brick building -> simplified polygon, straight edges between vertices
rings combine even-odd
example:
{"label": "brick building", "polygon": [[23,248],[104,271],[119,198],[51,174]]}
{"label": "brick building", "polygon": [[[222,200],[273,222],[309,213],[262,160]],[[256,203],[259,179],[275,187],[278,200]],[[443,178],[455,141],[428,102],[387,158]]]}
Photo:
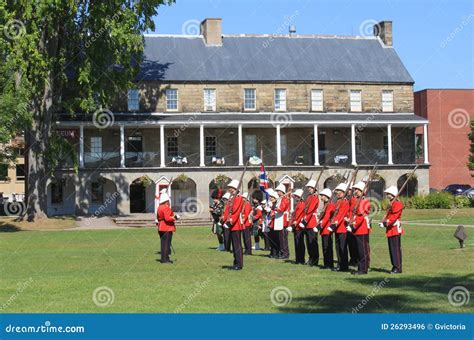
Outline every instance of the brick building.
{"label": "brick building", "polygon": [[[429,120],[428,137],[430,170],[429,171],[429,187],[440,190],[451,184],[468,184],[474,187],[474,178],[467,167],[470,143],[467,136],[470,131],[470,121],[474,116],[474,89],[425,89],[414,93],[415,113]],[[417,132],[419,140],[422,141],[423,132],[420,128]]]}
{"label": "brick building", "polygon": [[[302,181],[327,166],[320,186],[332,186],[334,176],[341,176],[357,165],[361,169],[359,179],[377,162],[379,169],[379,184],[374,186],[371,194],[380,196],[384,187],[398,182],[416,163],[415,130],[419,126],[427,128],[428,120],[413,113],[413,80],[392,46],[392,22],[379,22],[371,37],[302,35],[222,35],[220,19],[205,19],[201,25],[201,34],[196,36],[168,35],[145,35],[145,58],[133,89],[110,111],[99,112],[92,119],[90,115],[59,115],[57,128],[78,147],[80,169],[77,177],[65,164],[48,188],[50,214],[91,214],[99,210],[104,213],[123,214],[154,210],[155,185],[143,186],[144,177],[165,188],[171,178],[180,178],[171,187],[172,206],[178,211],[197,210],[205,214],[211,188],[215,187],[214,178],[238,178],[246,161],[251,161],[243,181],[245,189],[255,190],[261,153],[270,177],[274,183],[281,182],[290,187],[301,185]],[[428,192],[428,164],[422,164],[419,171],[415,191]]]}

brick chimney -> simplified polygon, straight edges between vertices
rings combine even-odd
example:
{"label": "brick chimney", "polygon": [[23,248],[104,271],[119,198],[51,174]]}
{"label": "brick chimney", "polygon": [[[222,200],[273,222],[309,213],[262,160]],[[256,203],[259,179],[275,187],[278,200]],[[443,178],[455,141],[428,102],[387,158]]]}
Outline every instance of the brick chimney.
{"label": "brick chimney", "polygon": [[393,45],[392,32],[392,21],[382,21],[373,26],[373,31],[375,36],[380,37],[380,38],[386,46],[391,46]]}
{"label": "brick chimney", "polygon": [[209,46],[222,46],[222,18],[207,18],[201,22],[200,28],[201,34],[204,38],[205,44]]}

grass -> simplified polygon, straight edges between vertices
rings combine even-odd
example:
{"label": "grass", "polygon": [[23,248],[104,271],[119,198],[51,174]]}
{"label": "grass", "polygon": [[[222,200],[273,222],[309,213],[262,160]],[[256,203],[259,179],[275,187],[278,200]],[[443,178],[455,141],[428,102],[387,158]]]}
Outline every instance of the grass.
{"label": "grass", "polygon": [[[457,249],[458,243],[453,237],[454,227],[438,226],[408,226],[403,241],[404,271],[403,275],[393,276],[386,272],[390,265],[386,238],[378,227],[371,235],[372,261],[370,274],[358,278],[347,273],[336,273],[269,259],[264,251],[245,258],[244,270],[235,273],[221,268],[232,263],[232,254],[214,251],[217,242],[206,227],[180,228],[174,237],[173,244],[177,254],[171,256],[177,261],[172,265],[163,265],[157,262],[159,241],[155,228],[133,229],[49,232],[45,231],[0,233],[1,276],[0,281],[0,312],[90,312],[94,313],[115,312],[182,312],[186,313],[259,312],[269,313],[288,312],[354,312],[360,303],[359,312],[399,312],[403,313],[422,312],[474,313],[474,295],[469,304],[457,307],[448,303],[448,293],[454,286],[465,286],[472,296],[474,289],[474,240],[468,239],[465,249]],[[93,291],[103,286],[111,288],[114,295],[113,303],[102,308],[93,302]],[[274,305],[270,298],[272,290],[278,287],[286,287],[292,294],[291,302],[281,306]],[[293,235],[290,235],[291,255],[293,259]],[[473,228],[466,228],[470,235]]]}
{"label": "grass", "polygon": [[18,221],[16,217],[0,217],[0,232],[13,232],[23,230],[21,231],[36,230],[40,229],[43,230],[61,230],[76,227],[76,225],[74,217],[66,216],[62,217],[54,217],[41,220],[38,222],[32,223],[25,221]]}

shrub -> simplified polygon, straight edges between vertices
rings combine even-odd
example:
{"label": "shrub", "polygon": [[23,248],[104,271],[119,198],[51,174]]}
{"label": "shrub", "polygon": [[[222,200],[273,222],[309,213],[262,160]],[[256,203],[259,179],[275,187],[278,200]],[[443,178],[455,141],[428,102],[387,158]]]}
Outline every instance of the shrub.
{"label": "shrub", "polygon": [[425,208],[430,209],[448,209],[452,207],[454,203],[454,196],[449,193],[443,192],[435,192],[437,193],[432,193],[425,196]]}
{"label": "shrub", "polygon": [[457,208],[466,208],[471,206],[471,201],[468,197],[464,196],[456,196],[455,199],[455,204]]}

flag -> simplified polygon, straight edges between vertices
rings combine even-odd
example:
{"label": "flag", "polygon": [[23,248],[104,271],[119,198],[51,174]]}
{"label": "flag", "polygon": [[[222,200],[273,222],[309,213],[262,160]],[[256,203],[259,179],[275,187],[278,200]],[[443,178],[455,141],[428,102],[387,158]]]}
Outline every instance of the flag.
{"label": "flag", "polygon": [[267,190],[269,187],[269,183],[267,175],[265,171],[264,165],[262,161],[261,166],[261,170],[259,186],[260,190],[264,192],[265,196],[265,198],[268,202],[269,196]]}

